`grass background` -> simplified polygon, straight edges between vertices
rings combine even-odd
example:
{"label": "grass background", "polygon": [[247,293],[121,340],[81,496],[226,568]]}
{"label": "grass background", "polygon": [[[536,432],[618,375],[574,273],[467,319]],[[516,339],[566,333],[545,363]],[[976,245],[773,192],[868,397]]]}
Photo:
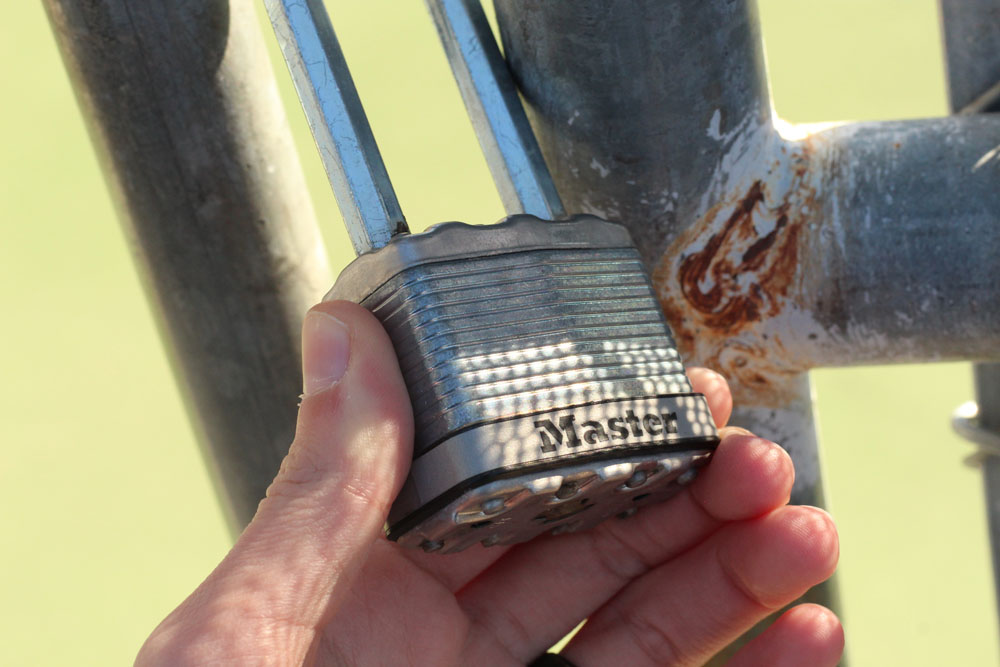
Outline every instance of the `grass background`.
{"label": "grass background", "polygon": [[[129,663],[149,630],[205,576],[231,542],[184,412],[39,2],[8,3],[0,31],[0,295],[0,508],[0,665],[102,665]],[[971,396],[971,374],[966,364],[824,371],[815,374],[832,509],[842,532],[841,580],[850,655],[855,665],[994,665],[999,661],[980,475],[960,463],[969,447],[950,433],[947,416],[953,407]],[[490,223],[503,214],[422,3],[396,0],[328,3],[405,210],[417,229],[446,218]],[[902,118],[945,114],[945,86],[934,0],[760,0],[777,111],[789,121]],[[348,244],[298,108],[288,107],[335,268],[349,260]],[[280,86],[294,105],[284,68],[279,65]]]}

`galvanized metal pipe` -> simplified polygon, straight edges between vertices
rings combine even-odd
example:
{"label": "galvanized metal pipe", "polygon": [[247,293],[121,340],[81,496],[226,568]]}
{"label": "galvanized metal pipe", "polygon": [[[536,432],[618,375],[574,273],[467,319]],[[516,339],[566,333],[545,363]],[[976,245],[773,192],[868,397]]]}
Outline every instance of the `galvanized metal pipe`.
{"label": "galvanized metal pipe", "polygon": [[[698,226],[718,202],[757,179],[749,174],[759,166],[762,175],[780,150],[781,139],[774,130],[755,3],[717,0],[695,3],[641,2],[625,13],[597,0],[537,3],[526,0],[496,0],[497,16],[511,70],[519,83],[544,154],[569,212],[592,212],[627,224],[661,290],[661,298],[681,346],[691,361],[716,366],[729,374],[742,360],[729,365],[707,352],[718,347],[707,343],[713,332],[692,319],[698,315],[676,283],[670,262],[682,263],[704,226]],[[734,374],[732,380],[741,423],[793,448],[800,468],[817,472],[801,476],[795,497],[822,505],[815,432],[807,380],[796,367],[776,378],[766,396],[754,390],[753,374]]]}
{"label": "galvanized metal pipe", "polygon": [[297,396],[300,392],[299,328],[303,312],[320,298],[331,281],[315,218],[250,0],[208,0],[196,3],[149,3],[142,0],[45,0],[46,9],[161,329],[184,395],[234,528],[239,529],[252,517],[294,434]]}
{"label": "galvanized metal pipe", "polygon": [[771,405],[783,403],[782,380],[814,367],[991,357],[1000,353],[1000,286],[995,269],[1000,263],[1000,148],[1000,117],[986,115],[911,121],[847,124],[810,134],[795,128],[783,128],[786,138],[775,132],[736,132],[723,140],[732,151],[719,163],[694,219],[658,261],[654,275],[665,308],[684,349],[694,358],[722,371],[738,384],[738,402]]}
{"label": "galvanized metal pipe", "polygon": [[[787,445],[799,471],[794,500],[822,505],[821,475],[806,370],[815,366],[996,356],[1000,350],[1000,283],[994,276],[1000,250],[1000,189],[996,189],[999,125],[995,118],[970,117],[912,122],[846,125],[819,131],[788,127],[772,119],[753,2],[639,3],[629,12],[617,12],[597,0],[537,3],[526,0],[495,0],[508,59],[528,103],[530,117],[567,209],[619,219],[631,228],[654,275],[666,313],[689,359],[718,368],[731,379],[737,408],[734,421]],[[967,93],[971,101],[988,86]]]}
{"label": "galvanized metal pipe", "polygon": [[803,288],[814,296],[810,306],[828,337],[820,336],[802,350],[814,366],[993,358],[1000,357],[1000,191],[1000,115],[982,115],[903,122],[849,124],[814,136],[815,142],[830,142],[819,174],[832,190],[817,193],[823,207],[820,215],[810,220],[812,244],[801,260]]}
{"label": "galvanized metal pipe", "polygon": [[842,126],[813,134],[772,121],[752,2],[642,3],[632,13],[614,12],[600,2],[548,3],[497,0],[498,17],[509,60],[530,106],[528,111],[567,207],[623,220],[639,241],[659,287],[662,303],[689,359],[718,368],[731,378],[738,408],[733,420],[787,445],[800,472],[794,500],[823,505],[817,443],[805,370],[816,366],[990,356],[998,351],[1000,286],[991,270],[998,264],[1000,201],[993,150],[999,135],[996,119],[971,118]]}
{"label": "galvanized metal pipe", "polygon": [[975,388],[978,407],[974,425],[980,437],[987,433],[995,447],[987,448],[981,446],[981,455],[976,458],[982,468],[985,494],[986,498],[988,527],[991,545],[995,595],[1000,601],[1000,452],[996,448],[995,444],[1000,441],[1000,363],[976,364],[974,371]]}

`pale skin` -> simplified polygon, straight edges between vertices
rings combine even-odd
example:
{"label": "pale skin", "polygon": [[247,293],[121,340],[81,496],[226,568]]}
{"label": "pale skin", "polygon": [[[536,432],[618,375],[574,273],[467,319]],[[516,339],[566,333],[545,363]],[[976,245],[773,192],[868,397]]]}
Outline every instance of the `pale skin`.
{"label": "pale skin", "polygon": [[[267,664],[372,665],[523,665],[541,654],[585,619],[590,619],[562,651],[575,665],[700,665],[762,618],[787,605],[833,573],[838,557],[838,539],[832,519],[819,509],[787,505],[795,472],[784,449],[745,431],[727,426],[713,461],[690,487],[668,503],[646,508],[630,519],[611,520],[588,532],[542,538],[514,547],[477,547],[451,556],[401,549],[381,535],[388,508],[404,479],[412,445],[412,417],[407,396],[388,338],[375,318],[357,305],[329,301],[309,311],[303,333],[305,387],[294,442],[257,513],[231,551],[201,585],[153,631],[137,657],[137,665]],[[767,631],[745,646],[730,665],[836,666],[843,650],[843,631],[834,613],[815,605],[800,605],[784,613]],[[710,370],[689,370],[694,389],[706,395],[718,426],[725,427],[732,405],[725,379]]]}

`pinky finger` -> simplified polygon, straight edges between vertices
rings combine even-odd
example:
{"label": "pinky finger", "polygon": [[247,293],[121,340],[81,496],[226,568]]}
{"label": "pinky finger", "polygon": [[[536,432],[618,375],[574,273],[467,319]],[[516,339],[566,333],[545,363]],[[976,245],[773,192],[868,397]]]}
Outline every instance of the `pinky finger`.
{"label": "pinky finger", "polygon": [[811,604],[804,604],[795,607],[785,613],[762,634],[743,647],[726,667],[752,667],[762,665],[773,667],[833,667],[839,663],[844,650],[844,634],[840,622],[834,613],[823,607]]}

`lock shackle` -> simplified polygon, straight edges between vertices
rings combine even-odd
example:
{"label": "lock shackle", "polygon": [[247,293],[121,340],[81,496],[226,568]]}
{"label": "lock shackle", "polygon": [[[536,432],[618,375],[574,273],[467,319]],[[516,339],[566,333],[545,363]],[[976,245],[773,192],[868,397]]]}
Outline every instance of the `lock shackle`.
{"label": "lock shackle", "polygon": [[480,0],[427,0],[447,57],[494,181],[508,216],[526,212],[546,220],[558,220],[567,216],[520,100],[516,85],[495,39]]}
{"label": "lock shackle", "polygon": [[[263,0],[274,29],[355,250],[359,255],[382,248],[396,235],[409,230],[331,22],[322,0]],[[527,213],[549,221],[567,217],[525,113],[514,82],[492,32],[479,0],[426,0],[487,163],[508,215]]]}
{"label": "lock shackle", "polygon": [[353,247],[358,255],[385,247],[393,236],[409,231],[348,67],[322,0],[264,0],[265,7],[303,107],[323,164],[348,230]]}

